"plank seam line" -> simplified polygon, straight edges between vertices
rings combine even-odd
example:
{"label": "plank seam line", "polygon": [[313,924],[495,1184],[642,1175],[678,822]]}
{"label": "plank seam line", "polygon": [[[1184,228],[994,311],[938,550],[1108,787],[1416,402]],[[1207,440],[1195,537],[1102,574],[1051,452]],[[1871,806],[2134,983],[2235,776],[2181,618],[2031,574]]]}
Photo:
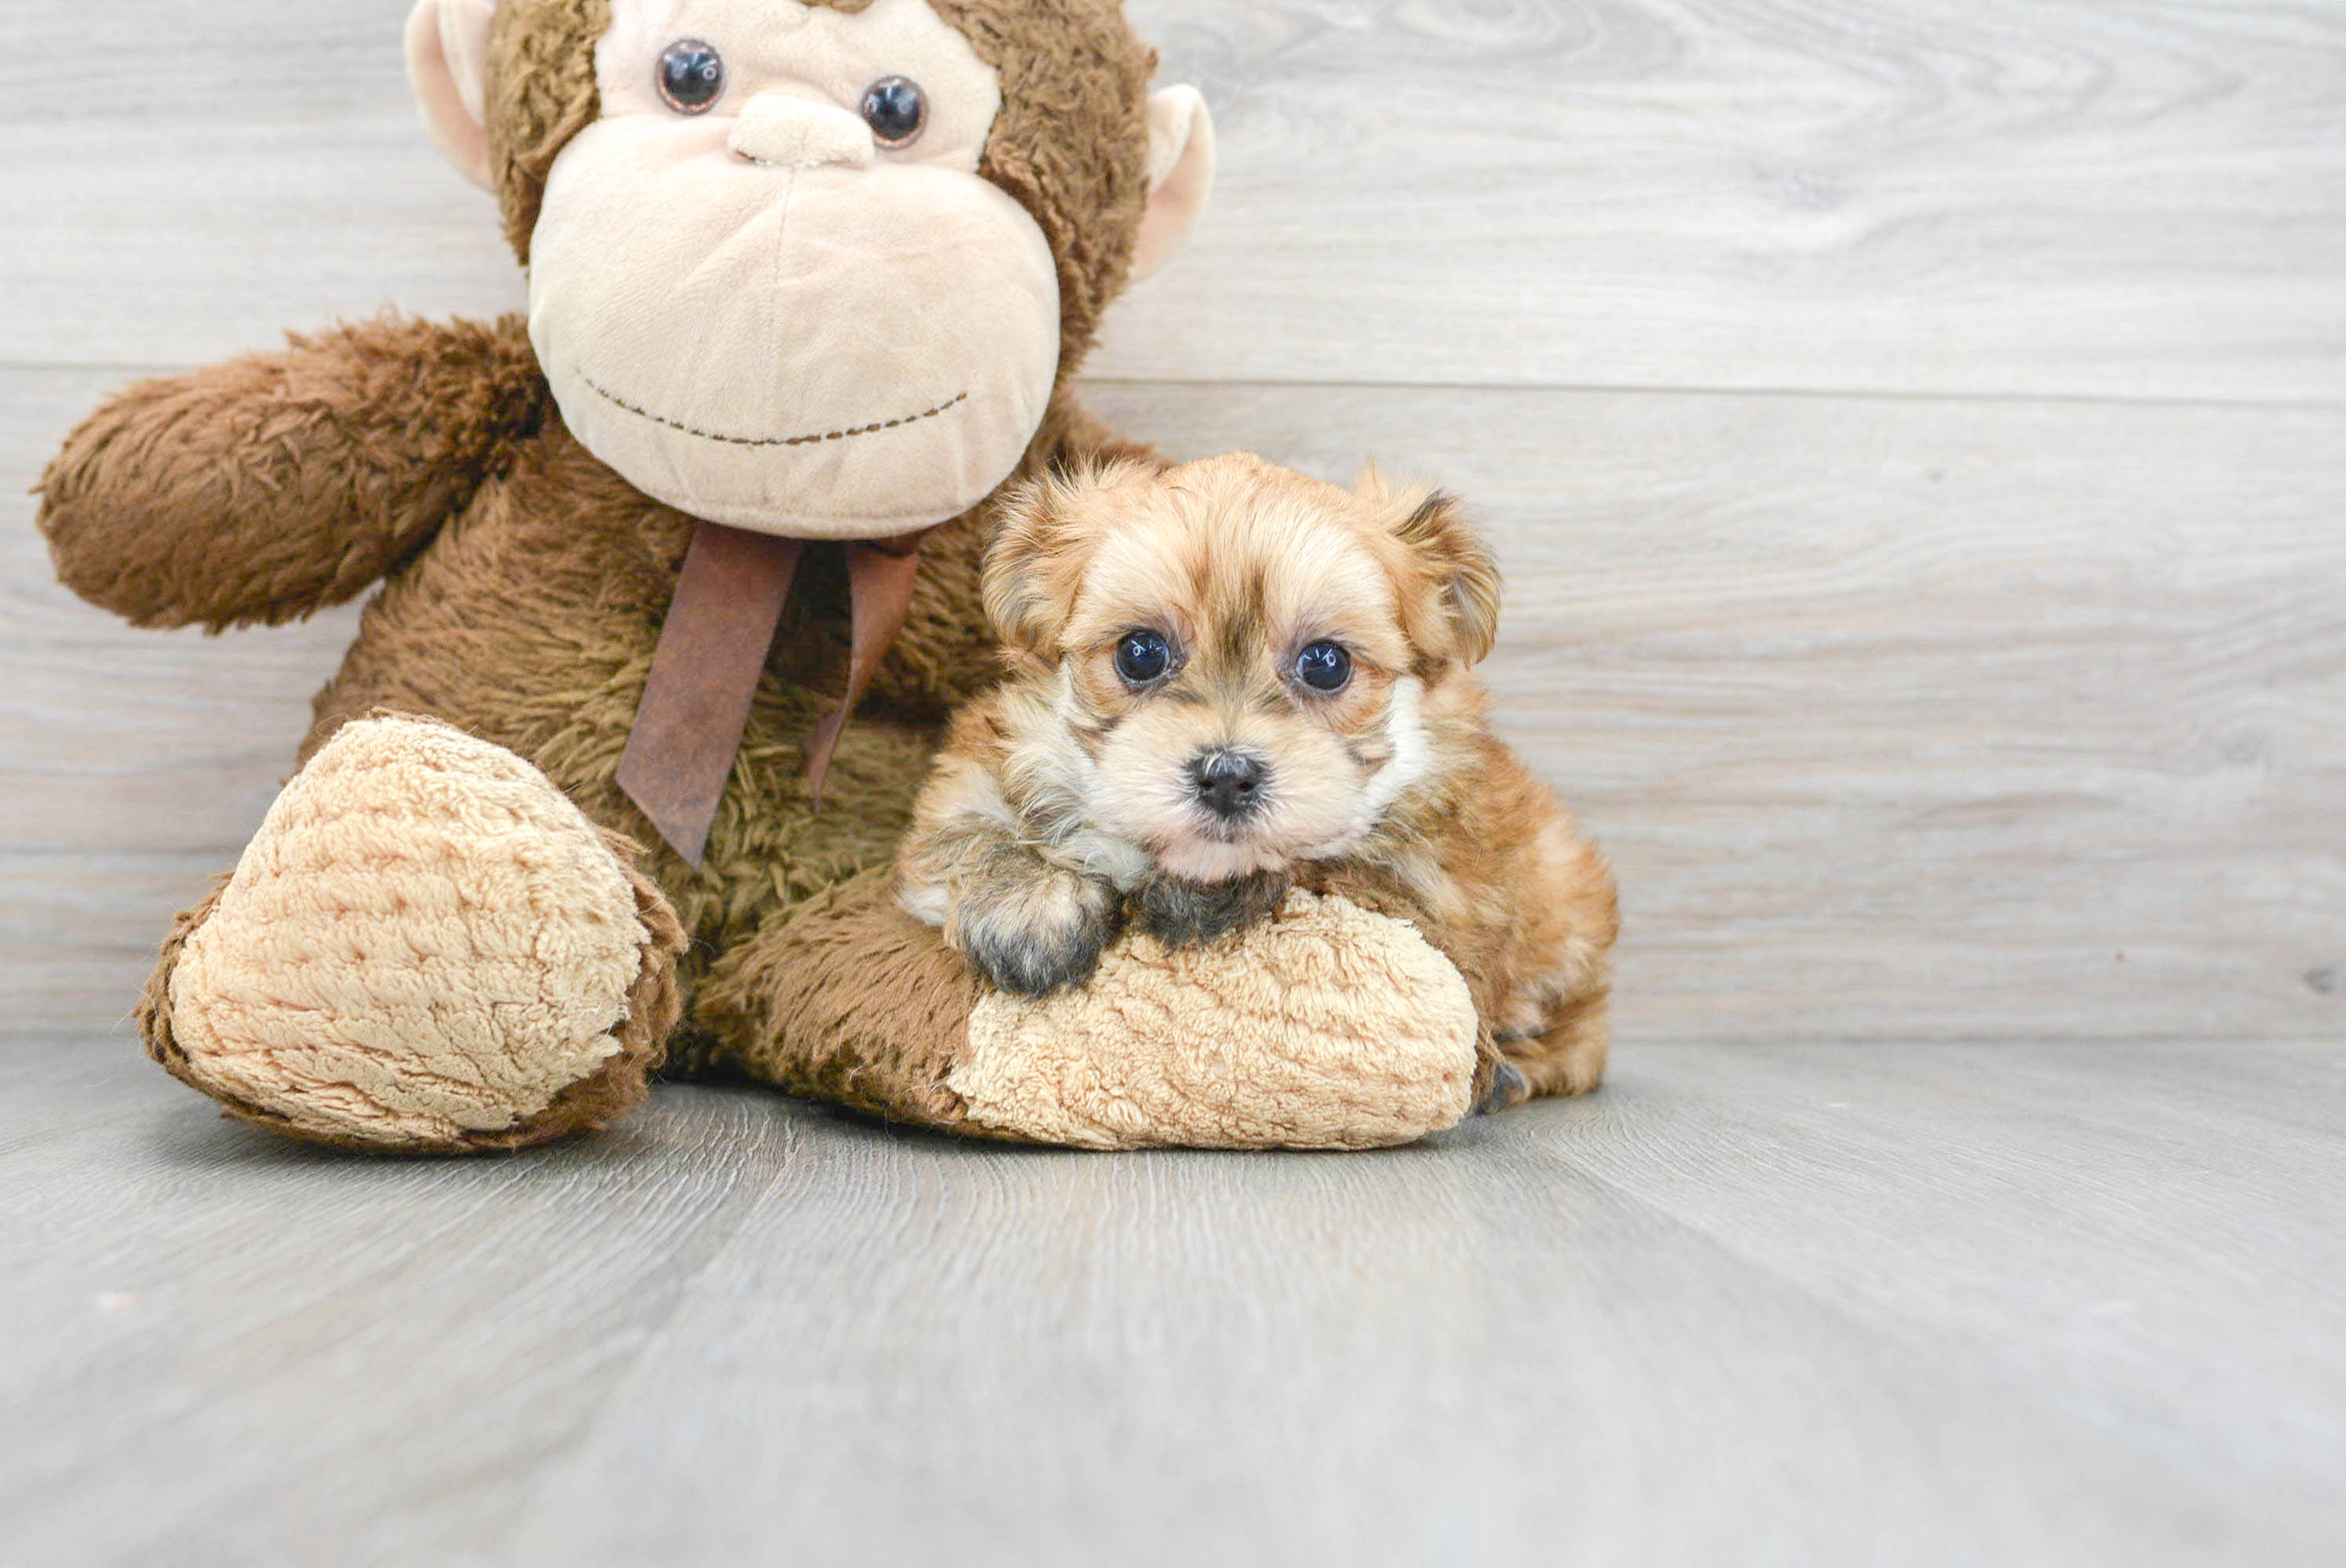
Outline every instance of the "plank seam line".
{"label": "plank seam line", "polygon": [[[1879,388],[1825,388],[1726,384],[1713,386],[1557,382],[1383,381],[1347,378],[1215,377],[1085,375],[1077,386],[1114,387],[1253,388],[1280,390],[1552,394],[1762,399],[2030,406],[2060,405],[2119,408],[2170,408],[2264,412],[2346,412],[2346,392],[2333,398],[2193,396],[2178,394],[2134,395],[2077,392],[1991,392],[1948,390],[1905,391]],[[106,374],[156,376],[181,373],[220,361],[158,362],[0,359],[0,373]],[[240,351],[266,353],[281,345],[269,343]]]}
{"label": "plank seam line", "polygon": [[1723,398],[1744,397],[1778,400],[2034,405],[2058,404],[2122,408],[2188,408],[2259,412],[2333,412],[2346,411],[2346,399],[2233,398],[2215,396],[2097,394],[2076,392],[1986,392],[1872,389],[1831,389],[1722,384],[1718,386],[1553,382],[1401,382],[1345,379],[1149,377],[1086,374],[1078,380],[1078,388],[1167,386],[1384,392],[1434,392]]}

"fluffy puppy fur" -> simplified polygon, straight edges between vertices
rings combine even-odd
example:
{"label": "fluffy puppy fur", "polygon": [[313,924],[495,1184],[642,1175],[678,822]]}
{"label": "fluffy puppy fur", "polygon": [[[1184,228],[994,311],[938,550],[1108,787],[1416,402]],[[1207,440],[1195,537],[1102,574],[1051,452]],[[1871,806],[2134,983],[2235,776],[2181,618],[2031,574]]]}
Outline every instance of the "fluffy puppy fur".
{"label": "fluffy puppy fur", "polygon": [[1595,1087],[1605,1064],[1607,955],[1617,928],[1612,877],[1557,800],[1488,729],[1485,691],[1471,672],[1495,637],[1501,585],[1489,553],[1445,494],[1394,492],[1373,472],[1352,493],[1239,454],[1165,470],[1119,463],[1035,483],[1013,499],[984,569],[984,602],[1005,645],[1009,680],[960,715],[920,802],[901,858],[898,898],[1004,990],[1034,996],[1083,982],[1127,919],[1170,945],[1210,940],[1278,912],[1290,886],[1335,894],[1411,921],[1465,976],[1484,1024],[1486,1105]]}

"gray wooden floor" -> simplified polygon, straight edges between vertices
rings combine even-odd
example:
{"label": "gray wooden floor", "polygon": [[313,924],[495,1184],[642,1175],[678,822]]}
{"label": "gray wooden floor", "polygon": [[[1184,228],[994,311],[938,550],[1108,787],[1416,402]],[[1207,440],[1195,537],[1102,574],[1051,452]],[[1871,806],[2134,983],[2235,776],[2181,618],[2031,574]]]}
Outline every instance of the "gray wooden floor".
{"label": "gray wooden floor", "polygon": [[902,1135],[750,1091],[677,1088],[603,1139],[498,1164],[378,1165],[286,1148],[220,1121],[140,1060],[122,1021],[168,918],[231,862],[267,804],[353,616],[218,639],[127,632],[54,586],[23,495],[49,450],[107,387],[394,304],[423,314],[511,309],[521,290],[486,203],[437,165],[407,103],[397,56],[403,0],[103,1],[0,0],[0,1563],[1246,1561],[2132,1564],[2346,1562],[2346,0],[1134,0],[1133,14],[1214,104],[1226,154],[1219,203],[1190,253],[1117,309],[1092,367],[1092,400],[1123,427],[1183,454],[1241,446],[1336,475],[1370,455],[1461,490],[1492,526],[1512,588],[1494,680],[1505,726],[1612,850],[1626,892],[1617,1077],[1594,1103],[1533,1109],[1385,1156],[1249,1158],[1017,1154]]}
{"label": "gray wooden floor", "polygon": [[627,1129],[534,1158],[454,1165],[376,1164],[299,1149],[199,1113],[176,1086],[77,1038],[21,1043],[0,1064],[0,1278],[10,1455],[0,1471],[0,1560],[15,1563],[2335,1563],[2346,1537],[2345,1055],[2330,1046],[1647,1046],[1598,1099],[1476,1124],[1421,1148],[1370,1156],[1088,1156],[978,1149],[883,1130],[748,1090],[674,1088]]}

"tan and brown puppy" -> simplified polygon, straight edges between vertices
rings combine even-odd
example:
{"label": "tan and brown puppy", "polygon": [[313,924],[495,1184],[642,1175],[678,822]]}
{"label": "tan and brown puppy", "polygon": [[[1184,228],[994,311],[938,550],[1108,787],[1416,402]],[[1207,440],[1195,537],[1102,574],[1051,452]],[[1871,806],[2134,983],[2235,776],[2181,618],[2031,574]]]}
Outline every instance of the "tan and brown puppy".
{"label": "tan and brown puppy", "polygon": [[1472,672],[1495,638],[1500,580],[1489,555],[1447,495],[1393,492],[1374,473],[1353,493],[1238,454],[1169,470],[1118,463],[1035,483],[1015,498],[985,567],[985,603],[1009,650],[1013,679],[959,716],[900,858],[899,899],[1005,991],[1037,996],[1086,981],[1128,918],[1170,947],[1209,940],[1276,915],[1292,886],[1406,917],[1465,974],[1489,1040],[1519,1071],[1492,1063],[1499,1099],[1593,1088],[1605,1064],[1607,954],[1617,927],[1611,875],[1556,798],[1489,730],[1484,690]]}

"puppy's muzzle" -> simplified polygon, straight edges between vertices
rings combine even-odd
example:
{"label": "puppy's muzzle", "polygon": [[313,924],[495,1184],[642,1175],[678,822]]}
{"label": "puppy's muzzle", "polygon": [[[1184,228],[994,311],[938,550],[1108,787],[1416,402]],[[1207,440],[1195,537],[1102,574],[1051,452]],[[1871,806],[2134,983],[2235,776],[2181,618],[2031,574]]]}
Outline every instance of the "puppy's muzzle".
{"label": "puppy's muzzle", "polygon": [[1252,815],[1261,808],[1269,771],[1259,760],[1243,753],[1224,749],[1203,751],[1189,765],[1198,799],[1206,809],[1227,822],[1236,823]]}

